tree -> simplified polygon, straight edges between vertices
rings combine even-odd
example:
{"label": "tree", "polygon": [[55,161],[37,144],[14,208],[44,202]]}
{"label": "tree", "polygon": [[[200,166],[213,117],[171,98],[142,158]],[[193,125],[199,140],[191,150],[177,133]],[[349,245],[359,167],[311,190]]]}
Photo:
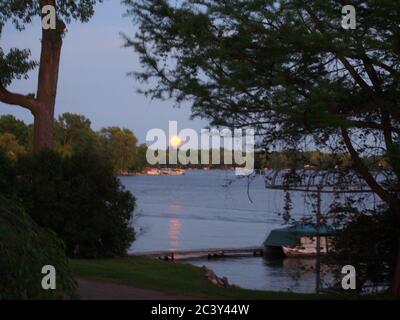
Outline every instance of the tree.
{"label": "tree", "polygon": [[[0,272],[2,276],[0,278],[0,300],[5,299],[58,299],[66,295],[71,297],[75,295],[76,283],[70,269],[63,242],[52,232],[39,227],[18,203],[17,201],[12,201],[6,198],[0,192]],[[42,267],[50,263],[56,268],[57,276],[56,290],[43,290],[41,283],[43,275],[42,272]]]}
{"label": "tree", "polygon": [[92,149],[95,150],[99,150],[99,139],[96,133],[91,128],[91,121],[82,115],[78,115],[69,113],[64,113],[58,117],[58,118],[55,122],[54,134],[55,138],[55,150],[64,156],[70,156],[75,153],[84,150]]}
{"label": "tree", "polygon": [[146,156],[148,147],[147,146],[146,144],[140,144],[137,148],[136,153],[136,157],[134,167],[135,171],[140,171],[144,169],[148,164]]}
{"label": "tree", "polygon": [[4,152],[0,150],[0,194],[4,196],[6,196],[10,198],[14,197],[14,196],[16,192],[15,184],[16,176],[15,167],[13,161]]}
{"label": "tree", "polygon": [[[399,97],[400,93],[400,26],[400,6],[398,2],[377,0],[352,2],[357,12],[357,29],[348,31],[341,27],[343,1],[251,0],[243,1],[187,0],[175,3],[164,0],[124,0],[140,28],[135,39],[126,38],[126,46],[133,46],[140,55],[144,70],[134,73],[139,79],[157,84],[146,89],[144,93],[154,98],[174,98],[179,103],[190,100],[194,116],[210,119],[212,124],[231,127],[254,127],[262,138],[264,146],[272,148],[280,144],[301,150],[306,145],[337,153],[342,152],[351,158],[353,167],[369,186],[396,215],[400,225],[400,135]],[[388,165],[377,180],[364,160],[366,156],[384,157]],[[400,241],[399,237],[396,267],[392,283],[392,292],[400,297]]]}
{"label": "tree", "polygon": [[[42,0],[38,1],[10,0],[0,0],[0,35],[5,24],[10,21],[19,30],[23,30],[32,20],[36,16],[42,16],[43,7],[50,5],[55,7],[57,15],[56,20],[56,29],[42,29],[41,52],[39,64],[31,59],[29,49],[11,49],[7,54],[0,46],[0,101],[7,104],[19,106],[29,110],[34,115],[34,150],[37,151],[44,148],[51,148],[53,143],[53,126],[61,50],[66,28],[65,22],[69,23],[72,19],[86,22],[91,18],[94,12],[94,6],[97,0],[81,0],[77,1],[61,0]],[[8,91],[7,87],[16,79],[27,78],[29,72],[39,65],[39,74],[36,94],[24,95]]]}
{"label": "tree", "polygon": [[24,147],[20,145],[16,137],[12,134],[8,133],[3,133],[5,134],[0,134],[0,151],[6,153],[10,158],[15,160],[17,157],[25,153],[26,152]]}
{"label": "tree", "polygon": [[[131,193],[125,190],[118,178],[114,174],[112,164],[106,161],[97,153],[89,149],[76,153],[69,157],[64,157],[51,150],[43,150],[37,154],[20,157],[15,170],[18,174],[15,184],[16,193],[27,212],[39,226],[54,231],[60,239],[64,241],[67,255],[71,257],[89,258],[123,256],[134,239],[134,230],[132,226],[132,218],[135,205],[135,199]],[[7,167],[7,161],[3,166]]]}
{"label": "tree", "polygon": [[25,149],[29,149],[31,142],[30,143],[31,135],[29,126],[22,121],[17,119],[11,115],[5,115],[0,118],[0,134],[8,133],[14,135],[18,141],[18,143],[24,147]]}
{"label": "tree", "polygon": [[104,153],[109,157],[111,161],[114,165],[116,171],[120,173],[123,172],[127,172],[131,168],[135,166],[135,162],[137,150],[137,139],[135,135],[129,129],[116,127],[107,127],[109,128],[104,128],[99,132],[103,146]]}
{"label": "tree", "polygon": [[332,243],[335,249],[327,258],[328,264],[331,259],[333,267],[340,269],[345,265],[351,265],[355,267],[357,271],[356,275],[357,279],[357,290],[361,291],[365,289],[364,285],[373,285],[378,287],[385,283],[389,282],[393,274],[396,257],[397,235],[399,234],[398,225],[396,225],[396,216],[391,212],[386,212],[379,210],[377,212],[371,213],[357,214],[355,219],[351,221],[345,228],[339,230]]}

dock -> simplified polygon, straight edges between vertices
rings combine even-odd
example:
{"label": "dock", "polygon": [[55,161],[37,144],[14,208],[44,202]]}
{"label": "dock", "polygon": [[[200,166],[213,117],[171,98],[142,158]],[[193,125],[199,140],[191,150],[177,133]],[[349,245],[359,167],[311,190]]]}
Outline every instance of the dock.
{"label": "dock", "polygon": [[163,251],[141,252],[136,252],[129,255],[134,256],[145,256],[149,257],[156,258],[168,261],[172,261],[181,259],[200,258],[204,258],[211,259],[231,257],[250,256],[263,256],[263,249],[260,245],[255,247],[229,248],[208,248],[204,249],[182,250],[169,250]]}

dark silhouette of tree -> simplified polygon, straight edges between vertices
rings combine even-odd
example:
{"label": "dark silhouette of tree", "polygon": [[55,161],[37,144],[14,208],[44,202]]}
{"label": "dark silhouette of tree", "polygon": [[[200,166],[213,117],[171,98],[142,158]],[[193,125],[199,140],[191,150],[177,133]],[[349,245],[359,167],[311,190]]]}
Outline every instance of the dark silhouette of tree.
{"label": "dark silhouette of tree", "polygon": [[[255,127],[265,147],[290,146],[291,149],[300,150],[306,146],[347,155],[351,158],[353,166],[368,185],[397,215],[400,224],[400,197],[398,192],[400,179],[400,114],[399,110],[400,82],[400,26],[400,6],[399,2],[367,1],[353,1],[357,14],[356,30],[346,30],[341,27],[341,8],[346,4],[341,1],[252,1],[189,0],[176,2],[162,0],[125,0],[128,10],[139,27],[135,39],[126,38],[126,46],[135,48],[145,69],[134,74],[140,79],[154,84],[142,92],[154,98],[173,98],[178,102],[190,101],[194,116],[210,119],[213,125],[232,127]],[[384,157],[388,164],[378,181],[364,158],[373,156]],[[400,242],[399,238],[397,265],[392,285],[393,292],[400,297]]]}

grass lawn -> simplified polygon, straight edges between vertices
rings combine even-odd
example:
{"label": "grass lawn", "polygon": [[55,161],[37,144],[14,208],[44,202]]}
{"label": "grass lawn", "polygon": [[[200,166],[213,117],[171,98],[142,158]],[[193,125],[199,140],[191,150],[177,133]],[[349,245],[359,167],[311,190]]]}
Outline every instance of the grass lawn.
{"label": "grass lawn", "polygon": [[188,264],[167,262],[146,257],[129,257],[125,258],[101,260],[71,260],[71,265],[75,274],[84,278],[135,286],[135,287],[155,290],[202,298],[251,299],[310,299],[337,298],[342,296],[333,296],[309,294],[301,294],[286,292],[274,292],[251,290],[235,288],[219,288],[209,283],[204,274],[201,268]]}

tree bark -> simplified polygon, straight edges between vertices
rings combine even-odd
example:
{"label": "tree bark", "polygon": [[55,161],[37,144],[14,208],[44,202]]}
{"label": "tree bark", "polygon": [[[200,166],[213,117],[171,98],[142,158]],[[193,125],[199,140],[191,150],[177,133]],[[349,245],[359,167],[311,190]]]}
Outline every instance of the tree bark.
{"label": "tree bark", "polygon": [[33,147],[34,153],[44,149],[51,149],[53,145],[53,135],[54,113],[54,105],[53,108],[49,108],[50,110],[48,111],[44,108],[40,110],[34,116],[34,136]]}
{"label": "tree bark", "polygon": [[386,203],[391,207],[396,208],[400,207],[400,200],[395,194],[391,193],[385,189],[378,183],[362,160],[357,151],[354,147],[351,141],[349,134],[345,128],[341,128],[341,133],[343,140],[350,155],[356,171],[360,174],[372,191],[376,194]]}
{"label": "tree bark", "polygon": [[397,255],[394,273],[391,286],[391,291],[395,297],[400,297],[400,235],[398,239]]}
{"label": "tree bark", "polygon": [[[53,144],[53,135],[54,113],[56,100],[59,70],[63,35],[66,27],[63,21],[57,19],[56,30],[46,30],[42,29],[42,40],[40,62],[38,82],[37,99],[40,104],[40,108],[33,113],[35,118],[34,129],[34,153],[46,148],[52,148]],[[55,5],[55,0],[50,0],[44,1],[42,0],[40,5]]]}

